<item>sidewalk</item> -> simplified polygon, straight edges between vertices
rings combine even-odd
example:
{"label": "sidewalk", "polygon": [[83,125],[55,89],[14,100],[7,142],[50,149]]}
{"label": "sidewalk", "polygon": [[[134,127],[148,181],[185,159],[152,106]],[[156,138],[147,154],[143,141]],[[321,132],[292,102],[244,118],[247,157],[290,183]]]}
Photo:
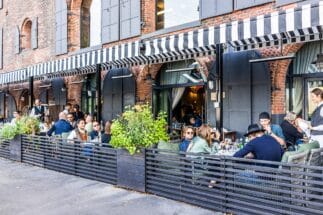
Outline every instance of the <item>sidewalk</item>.
{"label": "sidewalk", "polygon": [[178,215],[206,215],[217,214],[210,211],[186,204],[151,195],[143,194],[122,189],[117,188],[111,185],[81,178],[60,173],[24,164],[14,162],[0,158],[0,214],[5,215],[33,215],[37,214],[48,215],[71,215],[75,214],[88,215],[104,214],[119,215],[152,215],[150,214],[159,215],[167,214]]}

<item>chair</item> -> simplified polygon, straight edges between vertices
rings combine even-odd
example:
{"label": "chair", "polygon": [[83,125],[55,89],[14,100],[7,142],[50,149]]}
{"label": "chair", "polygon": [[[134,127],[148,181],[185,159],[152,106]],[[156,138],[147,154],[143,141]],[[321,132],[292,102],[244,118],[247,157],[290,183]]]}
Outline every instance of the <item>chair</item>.
{"label": "chair", "polygon": [[[321,166],[322,163],[321,154],[323,152],[323,148],[319,148],[317,149],[311,149],[308,160],[307,159],[307,164],[311,166]],[[307,176],[305,177],[307,181],[313,180],[318,181],[322,180],[322,178],[321,177]],[[308,173],[312,173],[321,174],[322,172],[322,171],[309,168],[305,170]],[[307,194],[321,195],[321,193],[313,191],[310,189],[306,189],[305,192]],[[322,188],[318,185],[317,185],[310,183],[306,182],[308,183],[305,183],[306,188],[308,187],[312,188],[316,187],[317,188]],[[308,197],[307,200],[310,200]]]}
{"label": "chair", "polygon": [[[289,155],[287,159],[287,163],[300,164],[304,164],[306,163],[309,152],[309,150],[304,150],[306,151],[295,154]],[[292,168],[294,168],[293,166]],[[298,168],[297,166],[296,168]]]}
{"label": "chair", "polygon": [[70,134],[70,132],[62,132],[61,136],[63,140],[64,139],[68,139],[67,138]]}
{"label": "chair", "polygon": [[[304,167],[294,166],[288,166],[289,170],[294,172],[288,174],[291,180],[288,182],[292,185],[303,186],[303,182],[301,181],[303,178],[304,180],[304,175],[301,173],[305,171]],[[299,153],[288,156],[287,162],[289,163],[302,165],[306,164],[309,152],[309,150],[305,150],[304,152]],[[303,200],[303,196],[301,195],[297,195],[297,192],[298,193],[302,193],[305,191],[304,188],[294,187],[289,188],[292,192],[296,194],[290,194],[290,198],[291,200],[290,204],[293,205],[303,205],[300,203],[296,203],[292,201],[294,200]],[[299,180],[297,180],[297,179],[301,179]]]}
{"label": "chair", "polygon": [[285,152],[281,161],[284,162],[288,162],[289,155],[290,156],[295,155],[306,151],[310,151],[312,149],[320,148],[320,146],[318,142],[316,141],[312,141],[312,142],[305,144],[300,144],[299,149],[296,151],[291,151]]}
{"label": "chair", "polygon": [[320,148],[316,149],[311,149],[307,163],[309,165],[316,166],[320,166],[322,163],[321,153],[323,152],[323,148]]}

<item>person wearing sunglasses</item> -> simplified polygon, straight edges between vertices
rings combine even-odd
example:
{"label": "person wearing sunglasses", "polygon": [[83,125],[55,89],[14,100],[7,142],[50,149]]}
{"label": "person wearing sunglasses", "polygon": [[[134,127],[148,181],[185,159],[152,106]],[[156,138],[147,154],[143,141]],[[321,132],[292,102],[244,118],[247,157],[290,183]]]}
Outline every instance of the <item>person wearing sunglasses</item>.
{"label": "person wearing sunglasses", "polygon": [[101,127],[100,123],[96,121],[94,121],[93,124],[93,129],[90,133],[90,137],[92,141],[99,142],[101,142],[101,138],[103,133]]}
{"label": "person wearing sunglasses", "polygon": [[186,152],[189,145],[192,141],[194,136],[194,131],[193,127],[189,126],[183,128],[183,139],[179,146],[179,151],[182,152]]}

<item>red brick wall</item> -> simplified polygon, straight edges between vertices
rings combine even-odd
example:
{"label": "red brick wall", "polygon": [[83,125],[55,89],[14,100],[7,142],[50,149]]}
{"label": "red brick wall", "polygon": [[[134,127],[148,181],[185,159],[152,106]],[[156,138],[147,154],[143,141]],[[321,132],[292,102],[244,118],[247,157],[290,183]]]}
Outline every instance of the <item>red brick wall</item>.
{"label": "red brick wall", "polygon": [[[15,1],[4,0],[4,6],[0,13],[0,27],[4,27],[4,67],[0,72],[10,71],[22,68],[37,63],[64,57],[66,56],[55,56],[55,0],[40,0],[36,1],[28,0],[13,0]],[[38,49],[34,50],[24,50],[18,55],[14,53],[14,30],[17,25],[21,28],[23,21],[27,18],[31,19],[38,16]],[[273,74],[272,78],[275,88],[272,99],[272,107],[273,113],[284,113],[285,90],[285,76],[289,62],[284,62],[280,61],[278,66],[274,64],[270,65]],[[68,14],[68,50],[72,52],[80,49],[80,21],[81,11],[80,9],[82,0],[67,0],[68,7],[70,10]],[[223,16],[203,20],[201,25],[205,27],[212,25],[219,25],[219,24],[271,12],[276,10],[274,3],[268,4],[234,12]],[[151,80],[146,79],[148,72],[154,77],[160,69],[161,65],[138,66],[132,69],[136,77],[137,83],[137,101],[150,101],[151,97]],[[142,34],[150,33],[155,31],[156,27],[155,17],[156,1],[150,0],[142,0],[142,19],[144,24],[142,30]],[[68,84],[72,81],[80,78],[74,77],[70,77],[65,79],[68,90],[68,101],[75,103],[80,103],[80,94],[81,84]],[[102,45],[105,47],[139,39],[139,37],[135,37],[124,40]],[[207,67],[211,59],[206,60],[198,60]],[[185,29],[175,33],[193,30],[191,29]],[[263,51],[263,53],[270,53],[270,51]],[[39,89],[35,89],[36,96]],[[288,51],[297,51],[292,48]],[[294,5],[289,5],[288,7],[294,7]],[[274,69],[275,65],[278,69]],[[20,98],[16,97],[17,101]]]}
{"label": "red brick wall", "polygon": [[[271,74],[272,95],[271,100],[271,104],[272,114],[283,114],[286,112],[285,93],[285,89],[286,77],[291,60],[279,60],[281,61],[277,61],[269,62],[268,64]],[[261,49],[260,51],[263,57],[276,56],[280,56],[281,52],[279,48],[268,48],[264,49]],[[283,51],[283,55],[286,55],[291,53],[295,53],[301,48],[303,44],[292,44],[284,46]]]}

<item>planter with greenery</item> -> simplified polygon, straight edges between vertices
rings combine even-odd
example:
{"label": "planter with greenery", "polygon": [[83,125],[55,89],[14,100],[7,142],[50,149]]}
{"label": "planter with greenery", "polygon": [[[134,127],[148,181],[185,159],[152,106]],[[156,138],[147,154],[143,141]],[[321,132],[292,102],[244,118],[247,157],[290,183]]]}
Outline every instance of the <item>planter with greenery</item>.
{"label": "planter with greenery", "polygon": [[168,141],[169,137],[166,130],[167,122],[165,113],[160,113],[155,119],[153,116],[150,105],[145,104],[143,105],[136,105],[133,107],[127,109],[118,119],[114,120],[111,129],[111,133],[112,137],[110,143],[114,148],[119,148],[117,156],[117,163],[118,185],[124,187],[145,192],[145,164],[144,149],[152,146],[162,140],[164,141]]}
{"label": "planter with greenery", "polygon": [[30,135],[31,134],[36,134],[39,130],[39,125],[40,123],[38,119],[34,117],[28,116],[24,116],[14,124],[6,124],[2,127],[0,131],[0,135],[1,139],[5,139],[10,141],[9,146],[10,156],[9,158],[13,160],[20,161],[21,161],[21,135],[24,134]]}

